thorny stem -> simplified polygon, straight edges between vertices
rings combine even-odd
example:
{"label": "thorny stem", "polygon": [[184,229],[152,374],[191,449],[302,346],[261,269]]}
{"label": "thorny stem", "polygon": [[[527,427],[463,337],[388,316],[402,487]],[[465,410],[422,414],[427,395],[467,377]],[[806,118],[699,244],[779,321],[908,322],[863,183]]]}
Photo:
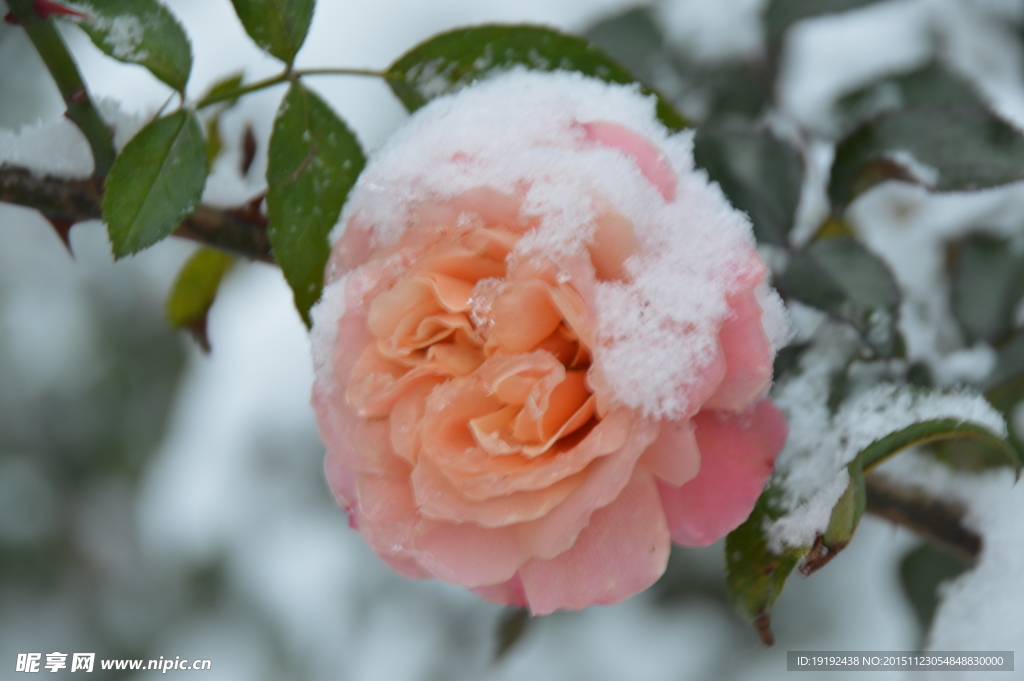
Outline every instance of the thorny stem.
{"label": "thorny stem", "polygon": [[106,176],[112,166],[116,154],[113,144],[113,133],[100,116],[90,97],[80,73],[64,42],[51,19],[43,19],[35,11],[32,0],[8,0],[9,7],[37,50],[64,99],[67,109],[65,114],[82,132],[88,141],[94,158],[95,175],[101,178]]}
{"label": "thorny stem", "polygon": [[370,69],[348,68],[315,68],[311,69],[292,70],[288,69],[277,75],[231,90],[217,93],[205,98],[198,103],[197,108],[204,108],[221,102],[234,100],[244,95],[307,76],[334,75],[349,75],[371,77],[386,79],[390,77],[387,72]]}

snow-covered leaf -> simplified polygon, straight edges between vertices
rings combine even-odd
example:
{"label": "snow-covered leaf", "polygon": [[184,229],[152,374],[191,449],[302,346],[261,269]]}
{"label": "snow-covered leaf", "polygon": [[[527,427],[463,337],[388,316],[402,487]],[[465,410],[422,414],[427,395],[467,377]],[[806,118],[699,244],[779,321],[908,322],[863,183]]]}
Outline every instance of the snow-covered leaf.
{"label": "snow-covered leaf", "polygon": [[206,149],[201,127],[195,115],[185,111],[180,111],[150,123],[132,138],[117,157],[107,179],[103,203],[103,217],[107,225],[115,257],[120,258],[137,252],[167,237],[199,204],[207,175]]}
{"label": "snow-covered leaf", "polygon": [[824,566],[851,541],[868,501],[864,474],[890,457],[912,446],[959,439],[1000,457],[1001,463],[1020,469],[1019,457],[1006,441],[1003,420],[980,396],[963,393],[923,392],[884,384],[850,399],[822,430],[822,440],[804,444],[812,450],[802,457],[784,450],[776,472],[747,521],[726,537],[726,580],[731,598],[746,618],[756,625],[763,639],[769,639],[770,610],[780,595],[787,577],[799,563],[801,572],[807,575]]}
{"label": "snow-covered leaf", "polygon": [[900,292],[894,277],[885,263],[866,248],[845,228],[815,239],[805,250],[792,254],[786,268],[778,277],[776,285],[784,295],[826,312],[835,318],[853,325],[859,332],[867,344],[882,356],[898,356],[903,348],[896,326],[900,301]]}
{"label": "snow-covered leaf", "polygon": [[924,66],[908,72],[891,75],[876,82],[845,95],[835,104],[835,111],[839,119],[841,129],[847,133],[861,123],[886,111],[925,105],[952,105],[970,103],[980,106],[984,103],[972,85],[937,62],[932,62]]}
{"label": "snow-covered leaf", "polygon": [[844,12],[879,2],[881,0],[771,0],[767,5],[762,16],[770,42],[777,43],[790,26],[801,20],[829,14]]}
{"label": "snow-covered leaf", "polygon": [[594,24],[583,35],[628,69],[642,82],[663,84],[674,91],[673,100],[690,120],[709,121],[724,115],[736,115],[753,120],[763,110],[770,97],[771,86],[766,66],[758,60],[737,58],[711,61],[698,59],[672,48],[666,41],[653,9],[649,6],[632,8]]}
{"label": "snow-covered leaf", "polygon": [[192,54],[189,39],[176,18],[157,0],[82,0],[66,4],[87,16],[76,20],[78,24],[89,36],[94,44],[107,55],[124,62],[138,64],[146,68],[156,77],[177,91],[184,92],[192,66]]}
{"label": "snow-covered leaf", "polygon": [[168,319],[173,327],[190,329],[204,348],[209,349],[209,345],[206,335],[206,320],[208,312],[214,301],[222,279],[234,261],[234,257],[222,251],[203,247],[197,250],[183,266],[167,298],[165,308]]}
{"label": "snow-covered leaf", "polygon": [[291,86],[278,111],[270,140],[267,176],[268,185],[267,206],[269,222],[268,230],[275,258],[293,291],[297,309],[309,325],[309,310],[320,296],[325,268],[329,254],[328,234],[336,222],[349,191],[365,165],[365,158],[357,139],[344,123],[316,94],[297,82]]}
{"label": "snow-covered leaf", "polygon": [[315,8],[315,0],[232,0],[235,10],[247,33],[259,47],[285,63],[291,64],[306,38]]}
{"label": "snow-covered leaf", "polygon": [[904,109],[882,115],[860,126],[838,144],[830,178],[829,195],[834,211],[838,214],[857,196],[883,181],[895,179],[919,184],[936,191],[960,191],[989,188],[1024,178],[1024,135],[988,110],[978,105],[961,104],[957,105],[928,105]]}
{"label": "snow-covered leaf", "polygon": [[[570,70],[609,82],[626,84],[637,82],[634,75],[587,40],[546,27],[527,25],[484,25],[459,29],[435,36],[410,50],[389,67],[386,80],[394,93],[411,113],[436,97],[454,92],[495,71],[503,71],[518,66],[541,71]],[[657,116],[672,131],[687,127],[687,122],[665,98],[646,87],[642,87],[643,92],[657,95]]]}
{"label": "snow-covered leaf", "polygon": [[776,137],[766,129],[746,124],[731,122],[723,125],[700,126],[694,140],[694,159],[696,164],[707,171],[711,179],[717,182],[735,207],[746,212],[753,223],[755,236],[759,242],[784,246],[788,243],[788,234],[793,225],[803,180],[803,164],[798,151]]}

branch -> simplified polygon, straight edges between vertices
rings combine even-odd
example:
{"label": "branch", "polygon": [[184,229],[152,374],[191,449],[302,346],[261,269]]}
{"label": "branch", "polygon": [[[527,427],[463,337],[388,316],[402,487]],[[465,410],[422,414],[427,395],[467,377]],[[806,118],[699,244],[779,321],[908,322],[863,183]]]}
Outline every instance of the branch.
{"label": "branch", "polygon": [[[0,164],[0,201],[36,209],[49,219],[73,223],[94,219],[102,219],[102,201],[103,193],[101,182],[95,179],[69,179],[50,176],[38,177],[26,168]],[[201,205],[179,226],[174,235],[255,260],[273,263],[266,219],[254,205],[231,209],[221,209]]]}
{"label": "branch", "polygon": [[904,526],[940,547],[972,563],[976,562],[982,547],[982,537],[963,525],[963,519],[966,509],[962,504],[937,498],[924,489],[903,486],[877,473],[872,473],[865,476],[867,491],[867,512]]}

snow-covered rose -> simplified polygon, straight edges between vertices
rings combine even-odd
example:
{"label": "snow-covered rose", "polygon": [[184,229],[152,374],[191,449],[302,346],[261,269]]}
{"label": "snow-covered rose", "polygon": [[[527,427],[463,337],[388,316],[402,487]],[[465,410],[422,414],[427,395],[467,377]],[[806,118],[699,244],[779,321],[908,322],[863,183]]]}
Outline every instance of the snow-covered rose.
{"label": "snow-covered rose", "polygon": [[324,299],[314,312],[313,348],[317,374],[313,400],[327,453],[326,471],[332,490],[362,536],[389,565],[408,577],[435,577],[469,587],[491,600],[530,607],[537,614],[619,601],[651,585],[664,572],[671,540],[690,546],[710,544],[744,521],[761,491],[787,433],[781,413],[764,395],[771,381],[772,338],[786,326],[781,301],[763,284],[767,270],[753,248],[748,221],[692,166],[690,134],[670,135],[654,117],[654,103],[632,88],[609,85],[571,74],[510,73],[433,102],[414,116],[371,161],[349,199],[328,269]]}

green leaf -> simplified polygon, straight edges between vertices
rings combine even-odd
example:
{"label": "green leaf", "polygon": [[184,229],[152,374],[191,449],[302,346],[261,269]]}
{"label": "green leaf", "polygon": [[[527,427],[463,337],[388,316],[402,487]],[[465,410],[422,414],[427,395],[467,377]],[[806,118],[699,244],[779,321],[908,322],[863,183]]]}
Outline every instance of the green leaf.
{"label": "green leaf", "polygon": [[[542,71],[571,70],[612,83],[632,84],[638,81],[629,71],[586,40],[545,27],[526,25],[486,25],[455,30],[438,35],[413,48],[390,66],[387,72],[387,82],[395,94],[411,113],[436,97],[454,92],[493,72],[519,66]],[[671,130],[682,130],[688,123],[664,97],[649,88],[641,86],[641,92],[657,96],[657,116]]]}
{"label": "green leaf", "polygon": [[310,324],[309,311],[320,295],[329,251],[328,234],[337,221],[347,195],[365,164],[365,158],[356,137],[323,101],[299,82],[294,82],[278,110],[270,140],[267,176],[268,185],[267,206],[269,222],[268,229],[274,255],[294,293],[296,306],[306,323]]}
{"label": "green leaf", "polygon": [[502,615],[498,622],[496,634],[496,647],[493,659],[495,663],[505,657],[521,640],[533,621],[527,608],[508,608]]}
{"label": "green leaf", "polygon": [[316,0],[232,0],[235,10],[247,33],[259,47],[285,63],[291,64],[306,38],[311,22]]}
{"label": "green leaf", "polygon": [[843,130],[848,132],[861,123],[886,111],[926,105],[948,105],[971,104],[982,106],[984,102],[970,83],[951,72],[939,63],[933,62],[909,72],[893,75],[843,96],[835,105]]}
{"label": "green leaf", "polygon": [[732,122],[722,125],[701,126],[697,131],[694,141],[694,158],[696,165],[705,169],[711,180],[716,181],[734,206],[750,215],[758,242],[784,246],[788,244],[788,234],[793,226],[803,180],[803,163],[799,152],[777,138],[764,128]]}
{"label": "green leaf", "polygon": [[959,191],[989,188],[1024,178],[1024,138],[1019,131],[983,107],[965,104],[952,106],[924,106],[905,109],[883,115],[860,126],[837,146],[829,187],[829,195],[834,211],[837,215],[857,196],[883,181],[894,179],[917,183],[936,191]]}
{"label": "green leaf", "polygon": [[[208,106],[208,101],[239,89],[242,85],[244,74],[241,72],[236,72],[213,83],[196,105],[197,110]],[[238,100],[238,96],[222,100],[228,107],[233,106]]]}
{"label": "green leaf", "polygon": [[791,26],[798,21],[828,14],[839,13],[859,8],[879,2],[881,0],[771,0],[766,7],[762,16],[769,39],[772,43],[777,43]]}
{"label": "green leaf", "polygon": [[903,590],[915,613],[920,629],[922,639],[930,629],[939,601],[939,589],[942,584],[956,578],[970,566],[950,553],[923,542],[907,553],[900,562],[900,579]]}
{"label": "green leaf", "polygon": [[1014,311],[1024,292],[1024,255],[1013,251],[1008,240],[988,235],[976,234],[969,237],[953,248],[951,307],[969,342],[982,341],[994,343],[1007,334],[1013,325]]}
{"label": "green leaf", "polygon": [[191,330],[205,350],[209,351],[209,343],[206,334],[206,321],[208,312],[214,301],[221,282],[224,276],[234,262],[234,257],[222,251],[203,247],[198,249],[184,265],[172,287],[166,302],[165,308],[168,320],[174,328],[185,328]]}
{"label": "green leaf", "polygon": [[959,439],[973,442],[998,453],[1004,464],[1012,467],[1019,471],[1021,466],[1020,458],[1001,436],[980,425],[951,418],[922,421],[891,433],[875,441],[860,452],[854,462],[863,472],[867,472],[891,456],[909,447],[947,440]]}
{"label": "green leaf", "polygon": [[902,343],[896,326],[900,302],[900,292],[894,277],[885,263],[867,249],[852,235],[842,233],[837,236],[827,236],[816,239],[808,248],[791,256],[786,268],[777,279],[776,285],[785,296],[824,311],[856,328],[866,343],[882,356],[898,356],[902,350]]}
{"label": "green leaf", "polygon": [[107,55],[124,62],[138,64],[146,68],[157,78],[179,92],[184,92],[192,66],[192,53],[188,38],[179,22],[163,5],[155,0],[83,0],[66,4],[89,17],[77,20],[78,25],[87,33],[95,45]]}
{"label": "green leaf", "polygon": [[199,204],[207,175],[206,151],[202,131],[195,114],[180,111],[150,123],[132,138],[118,156],[108,176],[103,201],[103,217],[107,225],[115,257],[120,258],[137,252],[167,237]]}
{"label": "green leaf", "polygon": [[770,549],[765,529],[766,522],[778,519],[784,513],[779,504],[782,494],[780,487],[770,484],[757,501],[751,514],[746,521],[728,535],[726,539],[726,585],[731,601],[742,616],[757,627],[761,639],[768,646],[774,641],[770,628],[770,611],[781,594],[787,578],[810,547],[785,548],[778,554]]}

